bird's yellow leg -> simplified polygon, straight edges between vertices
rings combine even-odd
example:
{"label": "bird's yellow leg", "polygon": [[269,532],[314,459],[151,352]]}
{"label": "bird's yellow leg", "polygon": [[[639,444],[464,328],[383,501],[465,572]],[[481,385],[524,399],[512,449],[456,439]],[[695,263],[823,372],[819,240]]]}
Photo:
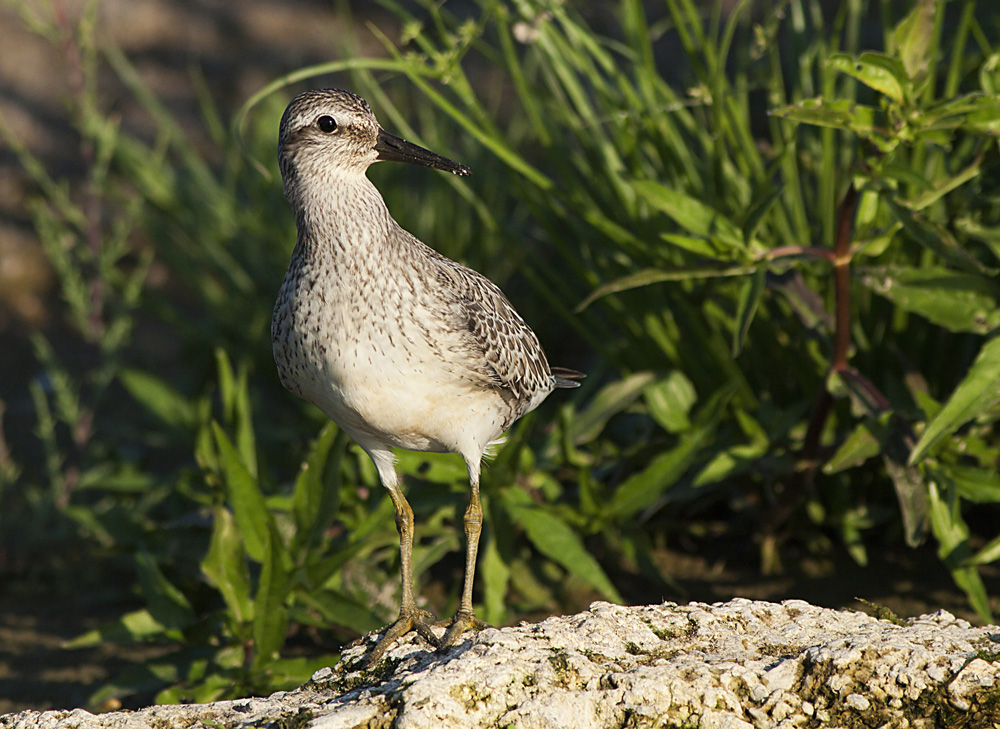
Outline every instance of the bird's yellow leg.
{"label": "bird's yellow leg", "polygon": [[469,461],[470,483],[470,501],[464,516],[464,528],[466,540],[466,559],[463,591],[459,610],[448,624],[448,629],[439,642],[438,652],[442,652],[456,642],[461,633],[470,628],[481,629],[490,626],[475,616],[472,601],[474,580],[482,522],[482,511],[479,493],[479,468],[478,461],[474,464]]}
{"label": "bird's yellow leg", "polygon": [[400,539],[401,584],[402,591],[400,611],[398,619],[384,630],[382,636],[366,656],[361,665],[361,669],[368,669],[375,665],[389,647],[405,634],[414,630],[434,645],[439,644],[430,627],[435,617],[427,611],[417,608],[414,597],[412,563],[412,546],[414,531],[414,522],[412,509],[405,498],[397,483],[383,477],[383,482],[389,491],[395,512],[395,520]]}

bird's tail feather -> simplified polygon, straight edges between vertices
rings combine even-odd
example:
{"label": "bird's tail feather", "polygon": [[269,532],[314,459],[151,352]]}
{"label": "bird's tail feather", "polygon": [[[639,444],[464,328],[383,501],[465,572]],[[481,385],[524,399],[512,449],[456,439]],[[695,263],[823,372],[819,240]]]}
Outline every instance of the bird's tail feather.
{"label": "bird's tail feather", "polygon": [[584,378],[585,374],[575,370],[559,367],[552,367],[551,372],[555,380],[555,386],[558,388],[572,388],[577,387],[581,384],[577,380]]}

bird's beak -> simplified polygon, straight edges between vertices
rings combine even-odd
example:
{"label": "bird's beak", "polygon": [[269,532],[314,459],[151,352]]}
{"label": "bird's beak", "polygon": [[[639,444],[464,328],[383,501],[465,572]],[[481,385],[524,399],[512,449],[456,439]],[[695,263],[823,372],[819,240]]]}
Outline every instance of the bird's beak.
{"label": "bird's beak", "polygon": [[413,144],[380,129],[374,149],[378,152],[377,161],[396,161],[425,166],[449,172],[461,176],[471,175],[471,170],[464,165],[452,161],[417,145]]}

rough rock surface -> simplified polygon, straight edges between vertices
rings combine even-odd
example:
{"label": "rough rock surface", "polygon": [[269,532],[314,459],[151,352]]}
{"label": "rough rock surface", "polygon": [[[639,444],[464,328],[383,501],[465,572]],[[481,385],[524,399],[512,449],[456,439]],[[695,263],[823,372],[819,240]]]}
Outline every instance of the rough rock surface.
{"label": "rough rock surface", "polygon": [[708,729],[764,727],[993,727],[1000,717],[1000,626],[974,627],[944,611],[897,624],[858,613],[835,611],[792,600],[779,604],[738,599],[725,603],[628,607],[596,602],[584,613],[511,628],[482,630],[440,657],[415,638],[397,645],[372,672],[353,671],[365,649],[348,649],[340,665],[318,671],[304,687],[263,698],[92,715],[84,711],[23,712],[0,717],[0,729],[65,727],[126,729],[182,727],[307,726],[316,729],[395,727],[402,729],[462,727],[702,727]]}

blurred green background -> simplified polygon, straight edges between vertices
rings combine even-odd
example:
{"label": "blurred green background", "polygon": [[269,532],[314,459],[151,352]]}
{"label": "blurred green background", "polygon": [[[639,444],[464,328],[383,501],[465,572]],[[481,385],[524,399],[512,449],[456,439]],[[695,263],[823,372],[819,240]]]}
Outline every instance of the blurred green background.
{"label": "blurred green background", "polygon": [[[369,171],[398,221],[425,242],[497,281],[540,336],[552,363],[588,372],[583,388],[554,395],[517,425],[483,472],[484,527],[476,589],[477,613],[497,626],[582,609],[595,598],[630,603],[792,597],[904,617],[945,607],[978,622],[994,620],[1000,553],[1000,412],[998,136],[1000,132],[1000,8],[984,0],[563,3],[529,0],[394,4],[178,4],[3,0],[0,124],[0,707],[113,706],[240,696],[298,685],[355,637],[391,621],[398,607],[398,543],[389,502],[367,457],[317,411],[281,389],[270,355],[269,314],[295,238],[275,164],[277,120],[290,97],[307,87],[343,86],[367,98],[386,129],[472,167],[471,179],[381,164]],[[416,517],[415,567],[423,606],[444,617],[456,610],[461,581],[466,472],[458,456],[400,453],[400,467]]]}

